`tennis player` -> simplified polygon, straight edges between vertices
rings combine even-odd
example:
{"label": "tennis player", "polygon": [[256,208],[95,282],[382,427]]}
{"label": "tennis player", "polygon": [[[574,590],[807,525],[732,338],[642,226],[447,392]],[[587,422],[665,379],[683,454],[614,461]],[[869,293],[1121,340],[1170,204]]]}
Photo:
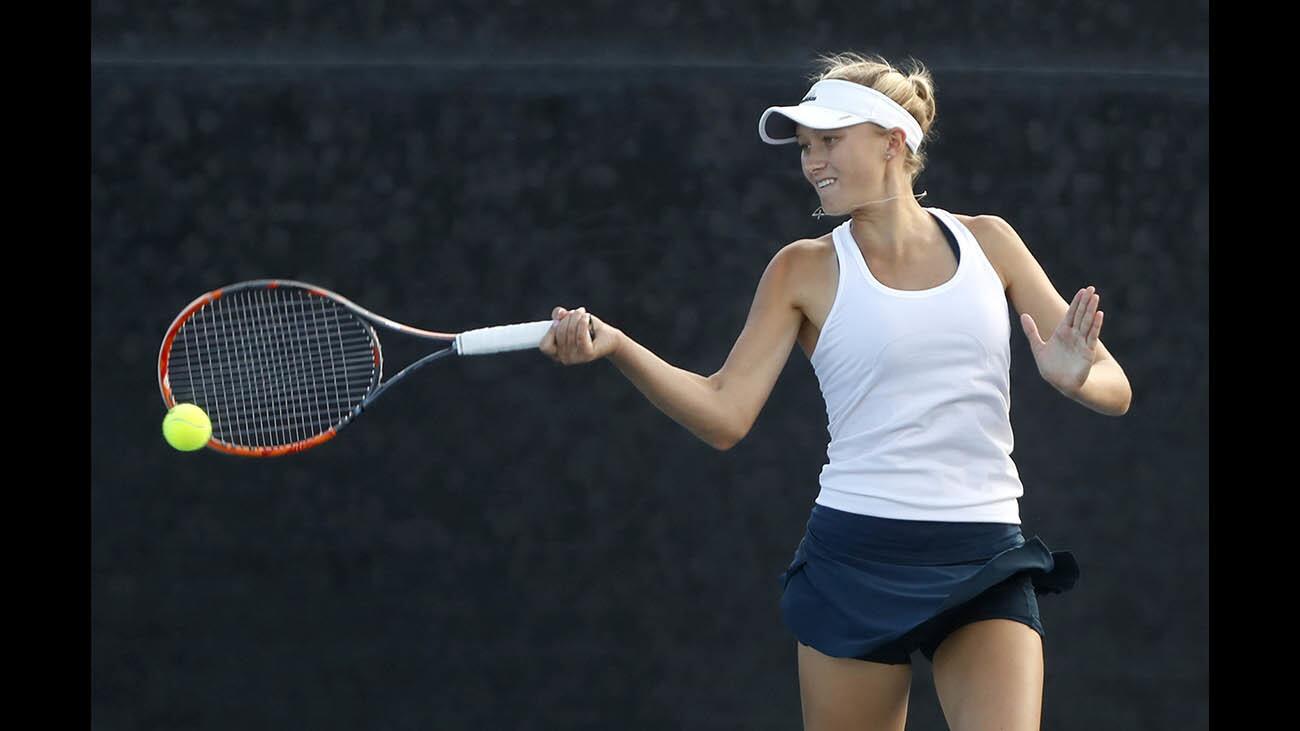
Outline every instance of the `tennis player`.
{"label": "tennis player", "polygon": [[607,357],[659,409],[718,450],[730,449],[750,431],[796,341],[811,361],[825,401],[830,439],[807,529],[780,581],[782,619],[795,636],[804,726],[809,731],[904,729],[911,682],[910,655],[918,649],[931,663],[937,694],[949,726],[956,731],[1039,729],[1044,697],[1044,631],[1036,596],[1068,591],[1079,576],[1073,555],[1022,536],[1018,506],[1023,487],[1013,460],[1009,381],[1011,327],[1006,302],[1016,309],[1040,376],[1062,394],[1096,412],[1119,417],[1129,410],[1131,388],[1121,367],[1099,340],[1102,318],[1095,286],[1079,288],[1067,303],[1014,229],[997,215],[963,215],[920,205],[912,184],[925,165],[924,142],[936,115],[933,78],[919,61],[899,70],[879,56],[843,54],[822,57],[815,82],[799,104],[767,108],[759,120],[759,136],[767,144],[798,144],[804,177],[820,198],[822,214],[849,217],[821,238],[794,241],[775,253],[759,281],[746,324],[721,369],[707,377],[672,366],[615,327],[584,310],[557,307],[542,352],[570,366]]}

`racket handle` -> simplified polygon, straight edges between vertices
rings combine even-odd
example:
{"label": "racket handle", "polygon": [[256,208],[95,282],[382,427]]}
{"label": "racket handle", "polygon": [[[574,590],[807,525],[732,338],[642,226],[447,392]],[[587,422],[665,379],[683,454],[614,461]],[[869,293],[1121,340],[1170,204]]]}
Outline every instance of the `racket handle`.
{"label": "racket handle", "polygon": [[554,323],[550,320],[488,327],[465,331],[455,336],[454,347],[459,355],[480,355],[537,348]]}

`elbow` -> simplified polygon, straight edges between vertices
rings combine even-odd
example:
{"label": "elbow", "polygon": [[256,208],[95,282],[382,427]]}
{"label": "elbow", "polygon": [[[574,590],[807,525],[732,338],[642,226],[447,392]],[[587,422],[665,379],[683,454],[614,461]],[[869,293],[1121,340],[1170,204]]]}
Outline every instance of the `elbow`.
{"label": "elbow", "polygon": [[1109,415],[1117,417],[1124,416],[1129,412],[1132,400],[1132,390],[1126,380],[1121,393],[1120,401]]}
{"label": "elbow", "polygon": [[728,451],[741,441],[746,436],[746,432],[727,432],[710,442],[712,447],[719,451]]}
{"label": "elbow", "polygon": [[718,451],[727,451],[744,439],[756,420],[756,414],[751,416],[735,404],[734,399],[729,399],[723,394],[718,373],[708,379],[716,397],[709,422],[712,433],[708,443]]}
{"label": "elbow", "polygon": [[740,440],[729,436],[727,437],[714,439],[709,442],[711,447],[718,451],[727,451],[736,445]]}
{"label": "elbow", "polygon": [[1122,404],[1116,405],[1107,405],[1103,406],[1098,404],[1091,405],[1088,407],[1103,415],[1117,418],[1125,415],[1129,412],[1131,401],[1126,399]]}
{"label": "elbow", "polygon": [[1126,415],[1129,411],[1131,406],[1132,396],[1131,391],[1130,391],[1120,410],[1115,416],[1122,416]]}

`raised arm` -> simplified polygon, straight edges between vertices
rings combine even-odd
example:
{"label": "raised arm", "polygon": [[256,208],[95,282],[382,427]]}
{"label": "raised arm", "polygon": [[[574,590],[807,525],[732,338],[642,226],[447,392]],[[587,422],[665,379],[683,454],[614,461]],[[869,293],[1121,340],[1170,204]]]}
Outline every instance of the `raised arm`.
{"label": "raised arm", "polygon": [[1132,397],[1131,386],[1121,366],[1100,341],[1103,313],[1099,310],[1100,296],[1095,287],[1079,288],[1068,303],[1055,288],[1040,264],[1014,229],[1001,217],[986,215],[972,219],[972,231],[1002,272],[1007,296],[1018,313],[1041,377],[1064,395],[1092,410],[1109,416],[1122,416],[1129,410]]}
{"label": "raised arm", "polygon": [[[767,399],[792,350],[803,315],[795,301],[803,248],[802,242],[795,242],[776,252],[761,278],[745,325],[721,370],[707,377],[671,365],[618,329],[580,309],[572,311],[557,307],[552,316],[559,321],[542,342],[541,351],[561,363],[574,364],[607,357],[656,407],[714,448],[726,451],[746,436]],[[593,340],[589,329],[593,320],[596,334]]]}

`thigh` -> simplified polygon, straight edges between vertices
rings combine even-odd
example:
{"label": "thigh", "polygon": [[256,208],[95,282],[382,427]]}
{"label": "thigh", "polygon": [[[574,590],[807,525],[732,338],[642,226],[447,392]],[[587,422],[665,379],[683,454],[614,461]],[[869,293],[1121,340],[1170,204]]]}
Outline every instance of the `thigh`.
{"label": "thigh", "polygon": [[1042,627],[1032,583],[1027,574],[1019,574],[994,587],[954,612],[938,629],[925,648],[931,655],[935,688],[950,728],[954,731],[988,728],[1038,730],[1041,718],[1044,668]]}
{"label": "thigh", "polygon": [[933,663],[937,649],[946,638],[965,625],[984,620],[1007,619],[1022,623],[1042,637],[1046,635],[1041,620],[1037,598],[1031,577],[1023,571],[990,588],[966,603],[932,619],[910,635],[924,656]]}
{"label": "thigh", "polygon": [[1044,666],[1042,638],[1036,631],[1021,622],[1004,619],[990,619],[967,624],[950,634],[939,647],[933,661],[933,680],[943,713],[951,731],[975,731],[994,728],[1006,731],[1038,731],[1041,723]]}
{"label": "thigh", "polygon": [[912,673],[910,664],[886,664],[857,659],[829,657],[802,643],[797,643],[798,664],[804,731],[843,731],[865,729],[878,729],[882,731],[904,731]]}

